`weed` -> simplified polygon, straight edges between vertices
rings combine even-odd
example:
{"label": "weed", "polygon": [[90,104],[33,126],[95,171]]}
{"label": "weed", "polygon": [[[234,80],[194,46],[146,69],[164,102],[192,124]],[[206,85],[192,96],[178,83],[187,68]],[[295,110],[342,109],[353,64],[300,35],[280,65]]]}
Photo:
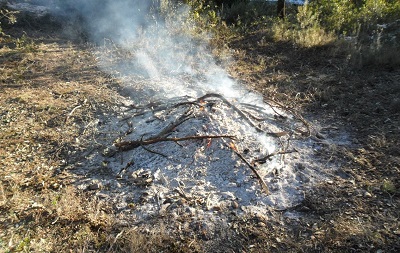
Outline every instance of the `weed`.
{"label": "weed", "polygon": [[35,42],[31,39],[25,34],[24,34],[19,38],[15,39],[16,48],[22,52],[26,53],[30,53],[36,51],[38,47]]}
{"label": "weed", "polygon": [[382,191],[387,192],[385,193],[393,194],[397,192],[397,191],[395,184],[390,180],[386,179],[384,180],[383,181],[381,187]]}
{"label": "weed", "polygon": [[22,252],[20,251],[26,252],[30,252],[30,243],[31,241],[29,237],[26,237],[22,240],[21,240],[15,249],[16,252]]}

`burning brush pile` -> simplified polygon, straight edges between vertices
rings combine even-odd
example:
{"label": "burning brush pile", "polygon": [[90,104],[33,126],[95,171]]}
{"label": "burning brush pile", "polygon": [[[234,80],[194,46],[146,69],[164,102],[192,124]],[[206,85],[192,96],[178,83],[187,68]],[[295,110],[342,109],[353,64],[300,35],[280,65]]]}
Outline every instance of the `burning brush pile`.
{"label": "burning brush pile", "polygon": [[96,1],[75,1],[75,10],[85,19],[89,37],[96,45],[93,52],[101,69],[119,80],[121,91],[125,98],[115,115],[104,115],[98,119],[98,124],[89,124],[95,129],[94,142],[102,146],[83,155],[84,163],[74,165],[75,174],[86,175],[77,183],[79,188],[94,191],[97,197],[113,205],[121,220],[142,221],[147,217],[164,216],[178,216],[184,212],[189,212],[191,216],[215,218],[212,213],[243,212],[265,212],[270,208],[283,210],[301,202],[303,191],[326,176],[313,151],[323,146],[321,137],[311,125],[293,110],[248,91],[228,76],[221,62],[217,63],[207,42],[207,33],[191,37],[197,30],[186,5],[174,6],[162,17],[143,12],[150,9],[149,1],[106,1],[99,11]]}
{"label": "burning brush pile", "polygon": [[[146,217],[170,214],[177,215],[184,210],[189,210],[198,216],[210,216],[215,212],[258,212],[265,213],[270,208],[285,209],[297,204],[302,200],[302,192],[322,177],[321,168],[314,163],[303,162],[312,159],[314,142],[311,137],[312,128],[302,117],[276,103],[253,104],[234,99],[230,99],[216,93],[209,93],[199,97],[183,96],[154,101],[144,104],[135,104],[130,101],[126,101],[117,118],[111,118],[103,122],[99,130],[98,141],[109,144],[103,151],[91,155],[88,160],[92,164],[84,166],[85,174],[90,176],[80,182],[80,189],[95,190],[99,198],[112,203],[123,219],[139,221]],[[88,174],[87,168],[93,168]],[[99,160],[102,163],[99,170]]]}

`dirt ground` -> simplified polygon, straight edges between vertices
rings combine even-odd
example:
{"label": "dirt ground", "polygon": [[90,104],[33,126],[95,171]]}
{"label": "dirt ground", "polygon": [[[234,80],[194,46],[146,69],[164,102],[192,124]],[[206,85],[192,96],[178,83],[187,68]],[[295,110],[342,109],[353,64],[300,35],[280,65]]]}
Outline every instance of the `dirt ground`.
{"label": "dirt ground", "polygon": [[127,228],[125,224],[120,224],[111,207],[100,203],[91,192],[78,190],[73,185],[77,176],[70,173],[67,164],[80,152],[86,152],[96,145],[92,142],[94,133],[87,130],[96,115],[114,113],[121,95],[118,80],[100,70],[96,65],[95,56],[90,53],[91,45],[81,41],[71,41],[54,29],[37,30],[33,27],[16,27],[7,32],[16,37],[27,34],[18,44],[3,42],[0,46],[0,216],[0,250],[4,252],[238,252],[400,252],[400,210],[400,69],[392,66],[366,66],[357,69],[346,62],[346,55],[334,46],[315,48],[299,48],[290,43],[273,41],[264,30],[256,30],[244,36],[237,36],[228,41],[234,60],[228,70],[231,76],[264,95],[300,112],[308,119],[330,127],[345,130],[351,138],[352,146],[331,146],[319,151],[321,156],[338,162],[340,169],[335,172],[334,180],[316,185],[314,189],[306,193],[304,201],[290,210],[299,214],[297,218],[288,217],[285,210],[273,210],[268,217],[236,217],[231,219],[230,231],[214,231],[214,241],[198,227],[170,232],[168,216],[162,220],[151,220],[145,230],[140,227]]}

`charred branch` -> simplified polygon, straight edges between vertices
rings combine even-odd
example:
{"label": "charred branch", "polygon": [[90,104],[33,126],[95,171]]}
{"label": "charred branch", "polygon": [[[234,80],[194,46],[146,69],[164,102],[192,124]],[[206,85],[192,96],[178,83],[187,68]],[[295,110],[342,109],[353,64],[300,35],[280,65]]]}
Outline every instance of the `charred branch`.
{"label": "charred branch", "polygon": [[[269,132],[264,130],[258,126],[259,122],[276,120],[283,125],[288,119],[287,115],[277,112],[281,110],[286,111],[293,115],[298,121],[302,122],[306,129],[302,135],[306,135],[311,132],[311,127],[308,122],[293,110],[289,109],[274,101],[267,103],[272,109],[275,114],[273,116],[264,108],[260,106],[242,103],[235,104],[229,101],[224,96],[214,93],[209,93],[189,101],[181,101],[184,99],[191,99],[187,97],[180,100],[174,99],[170,100],[165,103],[157,102],[153,102],[143,106],[132,106],[130,110],[134,110],[132,117],[148,113],[153,114],[153,118],[160,120],[161,122],[166,119],[157,117],[156,113],[161,112],[169,116],[173,115],[174,119],[169,121],[159,132],[151,134],[151,137],[144,138],[145,134],[140,139],[125,141],[120,141],[115,143],[115,147],[121,151],[131,150],[140,147],[149,152],[170,159],[166,154],[160,153],[145,146],[163,142],[174,142],[178,145],[182,145],[179,142],[191,140],[201,140],[222,139],[233,151],[252,171],[255,176],[258,180],[262,189],[266,194],[270,193],[268,186],[256,168],[256,164],[264,164],[274,156],[297,152],[295,149],[291,150],[284,148],[282,143],[283,139],[278,137],[288,136],[295,131],[301,131],[290,127],[280,126],[285,131],[277,132]],[[211,135],[196,135],[181,137],[169,137],[178,127],[189,120],[197,117],[200,111],[204,111],[215,112],[211,109],[218,104],[222,104],[227,108],[232,110],[241,119],[258,133],[278,138],[278,140],[282,145],[281,151],[274,152],[250,161],[238,150],[233,142],[227,144],[226,138],[234,140],[237,136],[222,133]],[[177,117],[172,113],[182,113]]]}
{"label": "charred branch", "polygon": [[208,98],[213,97],[219,98],[221,100],[229,107],[233,109],[236,112],[252,127],[259,133],[263,133],[274,137],[280,137],[284,136],[288,134],[287,132],[267,132],[255,125],[247,115],[242,111],[234,105],[227,100],[226,98],[219,94],[211,93],[209,94],[207,94],[197,99],[198,102],[200,102]]}
{"label": "charred branch", "polygon": [[240,153],[234,148],[232,148],[233,152],[250,168],[257,178],[258,179],[262,189],[264,190],[267,195],[271,194],[270,193],[269,188],[265,182],[262,177],[258,172],[256,168]]}
{"label": "charred branch", "polygon": [[179,137],[161,138],[153,138],[144,140],[140,140],[124,141],[117,143],[115,145],[118,149],[124,151],[131,150],[137,148],[141,146],[149,145],[161,142],[177,142],[189,140],[213,139],[220,138],[224,138],[235,139],[235,136],[231,135],[205,135],[203,136],[191,136],[183,137],[177,138]]}
{"label": "charred branch", "polygon": [[296,149],[292,149],[294,150],[282,151],[274,152],[263,157],[257,158],[258,159],[253,160],[252,164],[257,163],[261,164],[265,163],[273,157],[277,155],[281,155],[286,154],[298,152]]}

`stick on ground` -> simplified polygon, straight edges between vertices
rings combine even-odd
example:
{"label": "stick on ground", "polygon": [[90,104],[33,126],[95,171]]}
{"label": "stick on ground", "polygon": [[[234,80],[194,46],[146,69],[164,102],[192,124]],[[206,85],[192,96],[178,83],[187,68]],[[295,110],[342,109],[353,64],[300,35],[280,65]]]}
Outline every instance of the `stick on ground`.
{"label": "stick on ground", "polygon": [[246,164],[253,172],[259,180],[261,186],[264,190],[267,195],[271,194],[270,193],[269,188],[261,176],[258,172],[253,165],[251,165],[243,155],[233,148],[232,149],[239,158],[246,163]]}
{"label": "stick on ground", "polygon": [[188,140],[193,140],[213,138],[226,138],[235,139],[235,136],[231,135],[207,135],[203,136],[190,136],[184,137],[156,138],[152,138],[144,140],[139,140],[125,141],[117,143],[114,145],[119,149],[125,151],[134,149],[138,147],[152,144],[160,142],[164,142],[168,141],[177,142]]}

